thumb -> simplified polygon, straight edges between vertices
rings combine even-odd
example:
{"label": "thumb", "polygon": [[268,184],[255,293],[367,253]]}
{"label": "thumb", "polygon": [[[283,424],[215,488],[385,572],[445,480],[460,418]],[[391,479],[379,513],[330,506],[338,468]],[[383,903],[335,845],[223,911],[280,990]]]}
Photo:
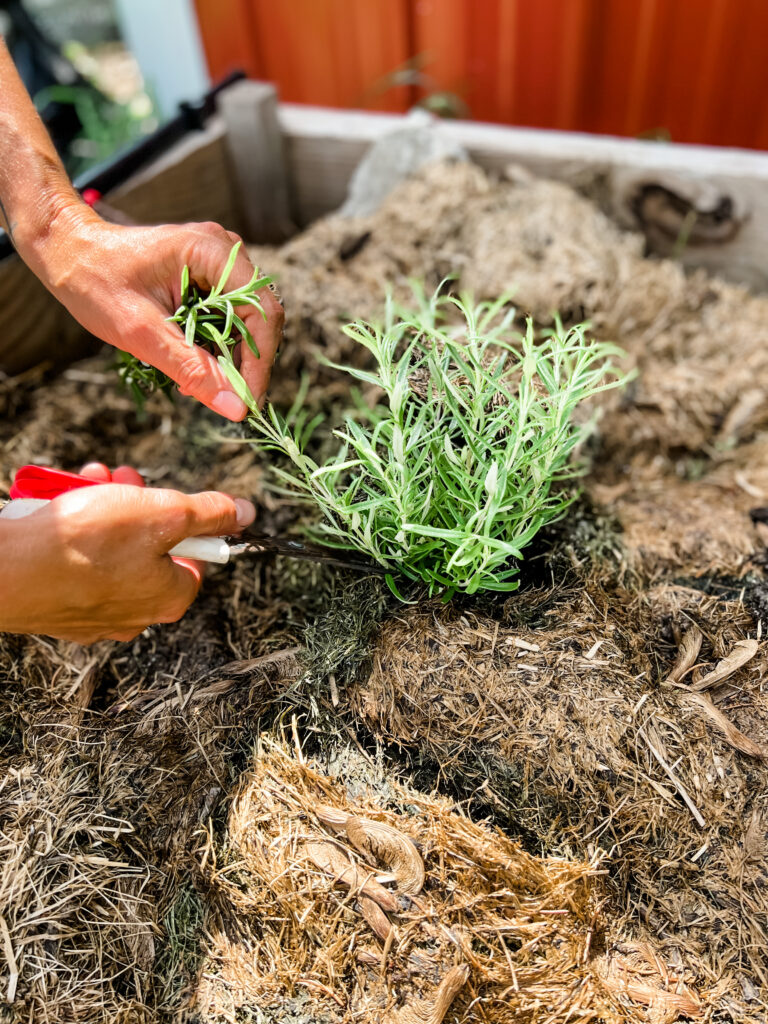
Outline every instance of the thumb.
{"label": "thumb", "polygon": [[182,332],[178,325],[167,322],[156,306],[149,305],[144,316],[142,327],[133,333],[130,350],[132,354],[152,365],[176,382],[182,394],[190,395],[225,418],[236,421],[242,420],[247,412],[247,407],[235,393],[213,355],[196,345],[188,345]]}
{"label": "thumb", "polygon": [[181,514],[173,517],[163,538],[163,546],[166,553],[182,540],[190,537],[206,535],[223,536],[237,533],[254,521],[256,512],[252,503],[246,499],[234,498],[220,492],[210,491],[187,495],[178,495],[181,499]]}

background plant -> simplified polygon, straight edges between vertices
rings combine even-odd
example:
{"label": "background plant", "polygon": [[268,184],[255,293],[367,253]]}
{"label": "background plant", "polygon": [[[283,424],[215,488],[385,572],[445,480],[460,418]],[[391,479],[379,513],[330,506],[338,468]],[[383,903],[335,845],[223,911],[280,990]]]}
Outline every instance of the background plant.
{"label": "background plant", "polygon": [[[187,345],[199,344],[215,354],[222,369],[238,395],[251,408],[255,408],[254,399],[235,364],[234,347],[241,342],[248,345],[258,358],[259,354],[255,341],[235,308],[250,304],[266,317],[258,292],[272,282],[272,277],[262,277],[256,267],[249,282],[241,288],[223,292],[234,266],[241,243],[233,245],[224,270],[216,286],[208,293],[201,292],[197,285],[190,280],[188,267],[184,267],[181,280],[181,304],[173,316],[167,319],[182,325]],[[171,378],[126,352],[119,352],[118,357],[118,369],[124,382],[131,390],[138,404],[142,404],[146,394],[156,390],[170,392],[175,386]]]}
{"label": "background plant", "polygon": [[314,532],[324,542],[367,552],[381,564],[425,584],[430,594],[517,589],[518,564],[526,547],[542,527],[561,517],[577,493],[569,484],[585,468],[576,456],[594,421],[575,414],[586,400],[625,381],[611,360],[622,353],[616,346],[588,340],[583,325],[566,330],[559,321],[545,336],[536,339],[530,318],[523,335],[513,329],[514,312],[505,299],[473,305],[469,297],[427,297],[417,288],[418,309],[406,310],[388,301],[384,324],[354,323],[344,331],[373,354],[374,370],[338,367],[379,396],[372,408],[363,401],[334,434],[341,444],[336,455],[320,466],[307,453],[307,445],[321,417],[308,418],[303,389],[285,418],[269,405],[263,414],[251,402],[251,423],[259,435],[254,443],[260,448],[280,451],[290,459],[291,467],[275,469],[285,487],[317,506],[323,517]]}

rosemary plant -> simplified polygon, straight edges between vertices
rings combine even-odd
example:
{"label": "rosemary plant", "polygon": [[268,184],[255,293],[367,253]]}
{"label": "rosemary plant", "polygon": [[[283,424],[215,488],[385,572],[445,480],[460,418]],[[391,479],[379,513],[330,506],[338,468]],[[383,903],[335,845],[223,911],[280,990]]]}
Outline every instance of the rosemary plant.
{"label": "rosemary plant", "polygon": [[[203,296],[184,268],[181,285],[182,304],[171,319],[183,326],[187,344],[200,343],[214,353],[238,396],[248,405],[255,446],[284,454],[290,465],[273,469],[287,491],[315,506],[322,515],[313,535],[326,544],[366,552],[391,572],[386,579],[396,595],[395,573],[426,585],[429,595],[515,590],[524,549],[544,526],[560,518],[577,495],[573,482],[586,468],[577,455],[595,420],[577,411],[590,397],[628,381],[611,360],[623,354],[615,345],[588,340],[583,325],[566,330],[558,320],[553,329],[537,339],[530,318],[524,333],[515,331],[507,297],[474,305],[467,296],[427,296],[416,287],[416,310],[404,309],[388,299],[383,325],[357,321],[343,330],[372,354],[374,369],[335,366],[368,389],[368,395],[333,433],[340,443],[337,454],[321,466],[307,452],[307,445],[323,416],[309,416],[305,381],[286,417],[269,405],[261,412],[234,362],[233,348],[240,339],[258,355],[254,341],[234,307],[248,303],[265,314],[256,292],[272,281],[255,273],[246,287],[224,293],[239,247],[235,246],[217,286]],[[123,352],[122,376],[140,400],[146,391],[173,385],[166,376]]]}
{"label": "rosemary plant", "polygon": [[[320,417],[308,417],[303,388],[286,418],[269,405],[262,414],[250,400],[257,447],[284,453],[291,467],[274,469],[285,487],[315,505],[323,515],[314,535],[327,544],[364,551],[393,572],[388,583],[396,595],[395,572],[425,584],[430,595],[515,590],[523,551],[542,527],[560,518],[577,495],[571,482],[585,470],[577,451],[590,432],[595,418],[575,414],[586,400],[627,380],[610,361],[623,353],[616,346],[588,340],[583,325],[566,331],[560,322],[542,338],[536,338],[530,318],[524,335],[515,331],[506,299],[473,305],[467,297],[426,297],[417,289],[418,310],[405,310],[388,301],[383,325],[357,322],[344,331],[373,355],[375,370],[338,367],[378,397],[373,408],[363,401],[334,434],[341,443],[336,456],[319,466],[305,450]],[[451,310],[460,314],[458,326],[449,315]]]}
{"label": "rosemary plant", "polygon": [[[253,398],[234,362],[233,349],[238,342],[246,343],[258,358],[259,354],[255,341],[241,317],[235,311],[236,307],[250,305],[266,316],[257,292],[272,282],[271,277],[260,277],[258,267],[247,285],[228,292],[224,291],[241,245],[240,241],[233,246],[219,281],[209,293],[202,293],[196,284],[190,281],[189,268],[184,266],[181,278],[181,304],[173,316],[167,319],[182,325],[187,345],[198,344],[217,355],[218,361],[236,393],[249,406],[253,406]],[[125,385],[130,388],[137,402],[141,405],[146,394],[156,390],[170,392],[175,384],[169,377],[126,352],[119,352],[118,357],[118,368]]]}

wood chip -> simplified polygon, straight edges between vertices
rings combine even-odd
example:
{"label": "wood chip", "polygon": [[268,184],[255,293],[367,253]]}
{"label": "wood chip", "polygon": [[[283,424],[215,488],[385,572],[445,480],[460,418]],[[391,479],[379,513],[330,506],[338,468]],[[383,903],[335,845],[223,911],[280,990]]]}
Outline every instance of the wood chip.
{"label": "wood chip", "polygon": [[387,1024],[441,1024],[450,1006],[458,993],[466,983],[469,977],[469,966],[462,965],[450,969],[438,987],[435,995],[431,998],[415,1000],[400,1009],[393,1012],[386,1017]]}
{"label": "wood chip", "polygon": [[768,760],[768,751],[761,747],[742,732],[718,709],[707,695],[690,691],[686,696],[688,701],[694,704],[707,715],[714,724],[724,735],[729,744],[744,754],[764,760]]}
{"label": "wood chip", "polygon": [[377,902],[366,896],[361,896],[359,900],[360,911],[365,921],[382,942],[386,942],[390,935],[392,928],[391,922]]}
{"label": "wood chip", "polygon": [[720,684],[726,680],[740,668],[752,659],[758,651],[759,645],[755,639],[747,639],[736,643],[730,654],[719,662],[712,671],[692,685],[691,689],[697,691],[703,690]]}
{"label": "wood chip", "polygon": [[694,625],[683,636],[678,651],[676,661],[665,682],[669,684],[677,684],[695,664],[702,646],[703,635],[700,629]]}
{"label": "wood chip", "polygon": [[327,804],[319,804],[316,809],[317,816],[323,824],[337,831],[344,831],[352,846],[365,858],[379,861],[391,870],[400,891],[413,896],[420,892],[425,880],[425,870],[422,858],[412,840],[395,828],[382,822],[349,813]]}
{"label": "wood chip", "polygon": [[399,908],[394,895],[358,868],[341,848],[332,842],[313,842],[306,842],[304,849],[308,857],[317,868],[333,877],[338,883],[372,899],[383,909],[394,912]]}
{"label": "wood chip", "polygon": [[591,661],[595,656],[604,642],[602,638],[601,640],[596,641],[586,654],[584,656],[586,659]]}
{"label": "wood chip", "polygon": [[315,812],[319,820],[325,825],[338,830],[344,828],[347,821],[350,817],[349,813],[334,806],[329,804],[320,804],[315,807]]}
{"label": "wood chip", "polygon": [[366,818],[353,816],[346,822],[346,833],[353,846],[366,858],[372,857],[386,865],[397,878],[397,887],[401,892],[411,895],[419,894],[424,884],[425,872],[423,861],[413,841],[393,827],[381,822]]}

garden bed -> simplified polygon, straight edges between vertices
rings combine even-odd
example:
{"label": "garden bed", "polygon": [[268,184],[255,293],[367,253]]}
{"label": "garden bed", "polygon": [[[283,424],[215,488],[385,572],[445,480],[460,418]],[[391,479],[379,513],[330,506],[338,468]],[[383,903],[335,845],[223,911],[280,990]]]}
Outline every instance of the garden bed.
{"label": "garden bed", "polygon": [[[620,343],[639,375],[623,394],[607,394],[583,498],[522,565],[520,591],[507,597],[401,605],[376,582],[268,557],[212,572],[202,596],[186,618],[132,642],[83,650],[38,639],[2,641],[0,947],[14,954],[5,978],[9,1021],[252,1021],[437,1020],[434,1001],[450,970],[457,990],[447,1021],[765,1021],[768,980],[768,766],[768,716],[762,624],[768,610],[764,538],[748,513],[768,502],[768,300],[671,262],[645,258],[642,238],[621,231],[583,195],[515,168],[497,177],[470,163],[444,163],[420,171],[369,218],[322,220],[280,247],[252,251],[280,279],[288,330],[271,391],[277,404],[290,400],[300,373],[310,374],[309,402],[326,411],[344,401],[343,383],[315,359],[353,356],[339,321],[378,313],[386,284],[405,300],[412,276],[435,288],[448,272],[480,300],[513,289],[518,309],[546,326],[557,309],[566,322],[590,321],[595,336]],[[22,463],[44,459],[69,470],[90,459],[135,464],[154,485],[256,494],[268,527],[295,525],[297,509],[265,490],[266,464],[229,428],[189,401],[152,397],[142,419],[119,389],[105,354],[47,381],[41,373],[1,384],[2,484]],[[306,844],[338,839],[317,812],[317,802],[388,823],[416,841],[427,872],[423,893],[392,911],[398,933],[382,939],[361,906],[306,857]]]}

